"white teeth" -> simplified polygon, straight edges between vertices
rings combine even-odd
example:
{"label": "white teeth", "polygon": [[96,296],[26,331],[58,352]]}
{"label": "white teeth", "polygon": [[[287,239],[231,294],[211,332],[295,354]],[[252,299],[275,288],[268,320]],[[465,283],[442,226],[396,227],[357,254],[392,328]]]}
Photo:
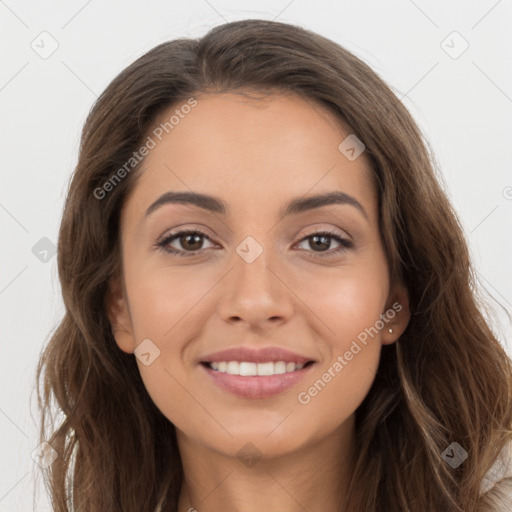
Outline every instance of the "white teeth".
{"label": "white teeth", "polygon": [[257,366],[257,371],[259,376],[269,376],[274,374],[274,363],[272,362],[268,362],[266,363],[258,363]]}
{"label": "white teeth", "polygon": [[287,373],[302,369],[305,364],[296,364],[292,362],[287,363],[282,361],[259,363],[249,362],[226,361],[222,362],[215,362],[209,363],[211,368],[222,373],[227,373],[232,375],[251,376],[269,376]]}
{"label": "white teeth", "polygon": [[277,374],[281,374],[286,373],[287,368],[286,367],[286,363],[282,361],[277,361],[279,362],[274,363],[274,373]]}
{"label": "white teeth", "polygon": [[240,362],[239,367],[239,374],[243,376],[253,376],[257,375],[257,365],[256,363],[248,362]]}
{"label": "white teeth", "polygon": [[231,361],[227,363],[227,366],[226,373],[235,375],[239,375],[239,362],[235,361]]}

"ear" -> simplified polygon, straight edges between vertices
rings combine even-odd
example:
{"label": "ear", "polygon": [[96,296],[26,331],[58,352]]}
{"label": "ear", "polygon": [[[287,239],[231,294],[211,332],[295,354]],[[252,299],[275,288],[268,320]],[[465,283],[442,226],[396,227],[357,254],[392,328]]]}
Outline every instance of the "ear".
{"label": "ear", "polygon": [[127,353],[133,353],[135,349],[135,345],[133,333],[133,328],[127,300],[126,291],[124,286],[119,278],[114,278],[110,281],[105,299],[105,303],[108,316],[111,326],[113,335],[117,344],[121,350]]}
{"label": "ear", "polygon": [[[397,283],[392,289],[389,295],[385,310],[383,312],[383,318],[385,325],[382,331],[381,340],[383,345],[391,344],[397,341],[406,329],[410,319],[409,299],[407,289],[402,283]],[[391,328],[392,332],[388,332]]]}

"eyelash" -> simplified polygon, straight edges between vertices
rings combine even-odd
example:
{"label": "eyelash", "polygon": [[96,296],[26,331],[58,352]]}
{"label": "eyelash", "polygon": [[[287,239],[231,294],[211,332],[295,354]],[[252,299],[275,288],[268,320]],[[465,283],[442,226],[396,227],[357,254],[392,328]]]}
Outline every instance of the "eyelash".
{"label": "eyelash", "polygon": [[[184,235],[198,235],[209,240],[211,239],[201,231],[193,230],[189,231],[186,230],[170,234],[157,241],[155,246],[166,253],[181,257],[195,256],[203,250],[191,251],[181,251],[173,248],[169,249],[167,246],[174,240],[179,238]],[[345,238],[341,238],[337,232],[326,230],[315,232],[301,239],[299,243],[315,236],[326,236],[340,243],[340,248],[333,251],[323,252],[319,252],[317,253],[319,257],[326,257],[346,251],[353,248],[353,243]]]}

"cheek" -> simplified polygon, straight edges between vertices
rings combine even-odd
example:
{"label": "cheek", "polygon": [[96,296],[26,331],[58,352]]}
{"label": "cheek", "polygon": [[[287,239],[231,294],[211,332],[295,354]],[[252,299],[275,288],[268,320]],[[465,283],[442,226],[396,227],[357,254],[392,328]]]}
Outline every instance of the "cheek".
{"label": "cheek", "polygon": [[307,297],[307,305],[321,321],[316,323],[319,327],[319,339],[326,341],[330,350],[330,356],[334,357],[350,349],[350,342],[358,338],[363,341],[368,329],[375,325],[383,312],[389,289],[388,277],[385,265],[378,260],[369,265],[359,264],[344,268],[332,269],[328,272],[322,272],[308,278],[303,275],[300,293],[302,297]]}
{"label": "cheek", "polygon": [[365,279],[357,277],[347,276],[342,278],[337,282],[335,287],[332,286],[322,294],[317,292],[316,299],[322,313],[322,318],[328,327],[332,330],[335,337],[343,339],[356,336],[366,328],[374,324],[383,310],[385,299],[385,288],[382,283],[371,279]]}
{"label": "cheek", "polygon": [[[167,339],[176,341],[178,334],[180,339],[186,338],[187,328],[192,324],[197,325],[197,316],[201,314],[200,302],[208,291],[214,287],[216,282],[215,276],[209,275],[197,271],[187,272],[182,269],[158,268],[147,269],[143,272],[133,272],[130,277],[127,272],[126,282],[130,301],[131,316],[136,340],[139,344],[142,339],[149,338],[154,339],[156,343],[164,347]],[[174,347],[178,346],[173,342]]]}

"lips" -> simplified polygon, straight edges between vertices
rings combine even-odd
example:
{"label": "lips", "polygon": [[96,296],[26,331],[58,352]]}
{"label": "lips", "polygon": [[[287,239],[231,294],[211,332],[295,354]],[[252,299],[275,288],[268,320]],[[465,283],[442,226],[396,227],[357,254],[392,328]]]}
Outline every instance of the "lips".
{"label": "lips", "polygon": [[213,353],[203,358],[200,365],[209,376],[212,382],[223,390],[242,398],[260,399],[272,397],[296,386],[311,370],[314,365],[315,361],[311,359],[284,349],[272,347],[256,350],[240,347]]}

